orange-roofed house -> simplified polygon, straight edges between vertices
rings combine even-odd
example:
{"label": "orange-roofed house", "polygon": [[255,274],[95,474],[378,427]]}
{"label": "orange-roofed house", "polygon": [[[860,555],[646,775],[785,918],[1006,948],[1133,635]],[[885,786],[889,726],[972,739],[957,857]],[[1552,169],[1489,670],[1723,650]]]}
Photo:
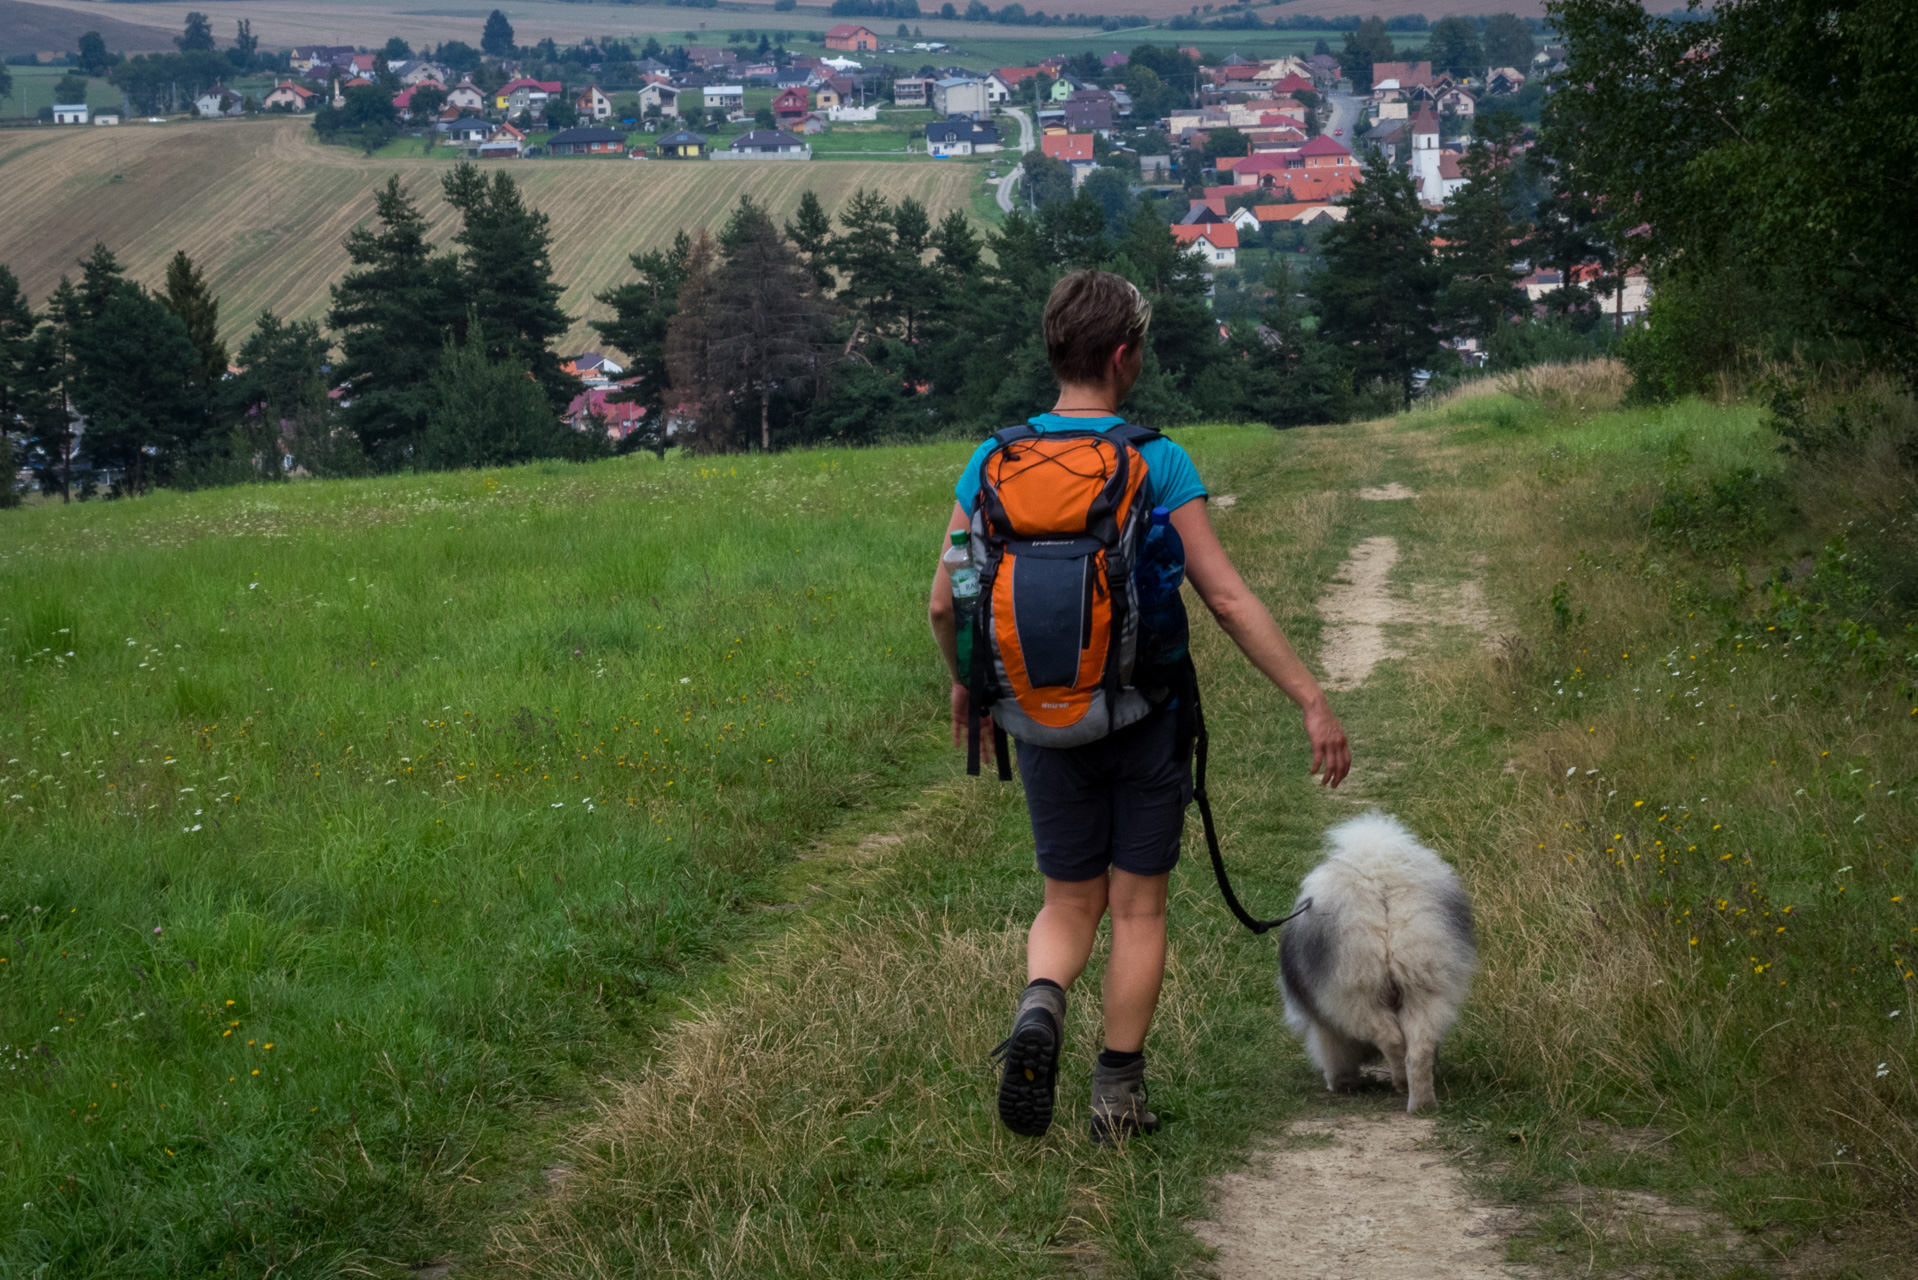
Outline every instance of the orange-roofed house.
{"label": "orange-roofed house", "polygon": [[1344,206],[1320,203],[1291,202],[1287,203],[1255,206],[1253,211],[1262,224],[1269,223],[1287,222],[1305,225],[1324,220],[1343,221],[1348,211]]}
{"label": "orange-roofed house", "polygon": [[1239,242],[1238,227],[1231,223],[1221,223],[1174,225],[1168,229],[1175,240],[1188,247],[1190,251],[1199,256],[1210,266],[1233,266],[1236,262],[1236,252]]}
{"label": "orange-roofed house", "polygon": [[1008,101],[1018,96],[1022,84],[1043,71],[1041,67],[1003,67],[995,70],[986,77],[989,101],[996,104]]}
{"label": "orange-roofed house", "polygon": [[1048,132],[1042,137],[1041,145],[1044,155],[1069,164],[1076,162],[1091,163],[1094,159],[1093,140],[1095,135],[1091,133]]}
{"label": "orange-roofed house", "polygon": [[872,52],[877,50],[878,39],[877,34],[859,24],[839,24],[828,30],[823,39],[826,48],[839,50]]}

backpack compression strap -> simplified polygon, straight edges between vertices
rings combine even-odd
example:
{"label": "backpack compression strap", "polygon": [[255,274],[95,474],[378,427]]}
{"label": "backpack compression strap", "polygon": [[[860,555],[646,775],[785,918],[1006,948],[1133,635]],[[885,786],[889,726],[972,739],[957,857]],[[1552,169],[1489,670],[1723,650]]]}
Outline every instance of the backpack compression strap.
{"label": "backpack compression strap", "polygon": [[1310,898],[1302,899],[1293,912],[1281,918],[1261,921],[1253,917],[1239,901],[1230,883],[1223,861],[1206,787],[1206,771],[1209,741],[1198,693],[1195,672],[1184,691],[1190,697],[1190,707],[1196,727],[1195,746],[1195,771],[1193,795],[1199,809],[1208,850],[1222,896],[1227,906],[1238,920],[1256,935],[1261,935],[1280,926],[1308,910],[1313,905]]}

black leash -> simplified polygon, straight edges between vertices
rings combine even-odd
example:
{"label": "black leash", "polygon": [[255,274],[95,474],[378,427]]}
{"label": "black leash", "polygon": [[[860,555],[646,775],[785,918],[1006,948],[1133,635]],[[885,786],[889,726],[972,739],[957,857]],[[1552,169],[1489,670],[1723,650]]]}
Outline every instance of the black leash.
{"label": "black leash", "polygon": [[1219,887],[1226,904],[1238,920],[1256,935],[1262,935],[1288,922],[1311,908],[1311,898],[1302,899],[1292,912],[1281,918],[1261,921],[1253,917],[1239,901],[1230,883],[1223,861],[1206,787],[1206,772],[1209,740],[1195,679],[1187,688],[1195,724],[1195,771],[1193,797],[1199,809],[1206,842]]}

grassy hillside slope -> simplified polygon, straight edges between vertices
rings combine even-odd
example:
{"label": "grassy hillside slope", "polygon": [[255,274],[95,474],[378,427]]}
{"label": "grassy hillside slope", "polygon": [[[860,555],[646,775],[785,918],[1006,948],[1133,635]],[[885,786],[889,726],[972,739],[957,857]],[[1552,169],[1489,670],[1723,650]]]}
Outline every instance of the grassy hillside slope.
{"label": "grassy hillside slope", "polygon": [[[0,132],[0,224],[12,228],[0,253],[37,304],[97,239],[112,248],[135,279],[156,283],[173,253],[182,248],[206,268],[210,284],[222,299],[222,329],[229,342],[245,334],[263,306],[289,318],[317,317],[347,265],[342,239],[354,224],[371,216],[374,189],[397,173],[421,203],[442,242],[457,224],[439,194],[444,160],[367,159],[354,150],[318,145],[303,119]],[[615,160],[525,162],[511,168],[531,202],[551,217],[556,241],[554,264],[569,314],[581,317],[566,341],[576,347],[597,347],[597,337],[584,321],[606,314],[591,295],[629,277],[629,253],[667,243],[677,230],[721,223],[743,193],[785,218],[809,187],[833,210],[862,184],[921,199],[936,218],[968,201],[978,174],[972,166],[845,161],[828,164],[669,164]]]}
{"label": "grassy hillside slope", "polygon": [[[1197,855],[1175,873],[1171,975],[1149,1058],[1164,1134],[1118,1151],[1092,1148],[1081,1129],[1099,962],[1073,999],[1062,1116],[1044,1142],[1012,1140],[994,1122],[989,1049],[1004,1033],[1036,885],[1018,786],[960,777],[922,617],[931,545],[964,445],[726,460],[652,460],[236,490],[14,512],[0,526],[0,1027],[0,1247],[11,1270],[114,1277],[208,1271],[399,1275],[433,1259],[525,1276],[1189,1275],[1209,1176],[1324,1096],[1275,1012],[1275,947],[1232,922]],[[1225,545],[1315,666],[1340,645],[1319,604],[1356,547],[1397,548],[1374,618],[1387,659],[1334,702],[1356,742],[1348,790],[1313,789],[1295,714],[1202,621],[1195,639],[1214,736],[1212,789],[1239,891],[1260,914],[1287,903],[1328,822],[1372,804],[1400,814],[1459,866],[1476,899],[1484,968],[1440,1071],[1443,1132],[1487,1194],[1523,1209],[1510,1248],[1555,1275],[1876,1277],[1918,1237],[1908,1187],[1918,1152],[1913,1020],[1918,758],[1905,656],[1806,604],[1906,535],[1911,485],[1869,439],[1821,470],[1785,472],[1752,407],[1616,408],[1617,374],[1602,369],[1376,423],[1285,432],[1222,426],[1180,432],[1212,489]],[[1727,1239],[1686,1229],[1693,1214],[1725,1223]],[[1780,593],[1745,591],[1782,563]]]}

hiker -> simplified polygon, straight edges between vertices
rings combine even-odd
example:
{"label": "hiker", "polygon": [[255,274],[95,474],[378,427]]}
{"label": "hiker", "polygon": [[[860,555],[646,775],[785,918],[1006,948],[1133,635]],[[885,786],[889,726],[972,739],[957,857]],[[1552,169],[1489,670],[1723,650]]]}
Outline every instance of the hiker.
{"label": "hiker", "polygon": [[[1095,1068],[1091,1097],[1091,1136],[1100,1143],[1157,1130],[1160,1120],[1146,1107],[1144,1044],[1164,978],[1168,878],[1179,857],[1184,812],[1193,795],[1193,727],[1172,690],[1157,690],[1158,700],[1106,677],[1103,689],[1074,692],[1099,736],[1076,746],[1046,746],[1046,720],[1074,714],[1056,690],[1030,708],[999,691],[999,726],[971,714],[973,672],[960,670],[951,580],[943,560],[932,583],[931,626],[950,673],[953,740],[991,759],[995,737],[1014,736],[1045,898],[1028,936],[1026,984],[1003,1055],[999,1116],[1017,1134],[1041,1136],[1051,1123],[1067,992],[1087,964],[1102,917],[1112,917],[1112,939],[1103,990],[1104,1044]],[[988,485],[989,513],[1027,512],[1050,496],[1032,484],[1051,485],[1067,505],[1084,490],[1089,458],[1105,459],[1109,476],[1131,458],[1147,471],[1133,509],[1167,508],[1184,550],[1186,575],[1218,623],[1252,663],[1301,709],[1312,746],[1312,772],[1335,788],[1351,768],[1348,741],[1323,692],[1259,599],[1243,583],[1209,525],[1205,489],[1186,451],[1169,439],[1126,425],[1118,411],[1141,372],[1151,305],[1131,283],[1117,274],[1086,269],[1063,277],[1050,293],[1043,322],[1048,359],[1061,391],[1052,409],[981,444],[958,481],[949,531],[972,530],[971,546],[984,546],[974,514]],[[1097,625],[1111,626],[1113,645],[1124,645],[1123,628],[1082,611],[1078,577],[1046,578],[1075,549],[1069,540],[1026,544],[1013,567],[1031,596],[1033,583],[1069,582],[1064,596],[1069,669]],[[980,596],[991,605],[1001,647],[1043,643],[1044,618],[1027,619],[1028,597],[997,597],[988,583]],[[1123,578],[1118,589],[1084,596],[1113,610],[1123,608]],[[1045,658],[1028,648],[1013,665],[1028,676]],[[1016,605],[1021,627],[1002,615]],[[1022,549],[1015,541],[1002,551],[1009,559]]]}

